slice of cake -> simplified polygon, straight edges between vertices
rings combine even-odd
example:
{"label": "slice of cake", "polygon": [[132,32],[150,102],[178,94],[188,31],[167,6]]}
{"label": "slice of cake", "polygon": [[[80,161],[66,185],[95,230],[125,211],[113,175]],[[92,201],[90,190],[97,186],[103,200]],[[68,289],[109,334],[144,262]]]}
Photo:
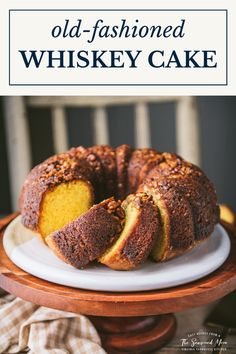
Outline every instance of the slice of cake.
{"label": "slice of cake", "polygon": [[105,264],[111,268],[118,270],[129,270],[136,267],[145,261],[151,251],[152,247],[158,236],[159,228],[159,220],[158,211],[153,201],[152,197],[144,193],[139,193],[134,195],[130,195],[122,204],[125,212],[125,223],[124,228],[117,241],[100,257],[99,261],[104,264]]}
{"label": "slice of cake", "polygon": [[77,268],[81,268],[102,255],[108,247],[110,247],[117,239],[122,229],[122,225],[124,217],[124,212],[120,205],[122,203],[114,201],[114,198],[110,198],[94,206],[87,212],[82,215],[59,230],[46,237],[46,242],[59,258]]}

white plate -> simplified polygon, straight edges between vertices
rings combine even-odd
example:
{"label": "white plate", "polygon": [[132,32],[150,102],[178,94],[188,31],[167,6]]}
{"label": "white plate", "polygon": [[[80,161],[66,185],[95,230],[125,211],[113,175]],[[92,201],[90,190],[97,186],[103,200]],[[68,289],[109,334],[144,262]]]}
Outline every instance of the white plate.
{"label": "white plate", "polygon": [[83,270],[78,270],[58,259],[50,249],[39,240],[36,234],[23,227],[19,216],[9,224],[4,234],[3,244],[6,252],[10,259],[18,266],[29,273],[40,278],[56,283],[73,287],[93,290],[122,292],[127,291],[137,291],[158,289],[171,287],[191,282],[207,275],[221,266],[228,256],[230,251],[230,241],[228,235],[221,225],[217,225],[211,237],[193,250],[181,256],[169,261],[162,263],[156,263],[148,261],[138,269],[130,271],[115,271],[109,268],[99,264],[95,265]]}

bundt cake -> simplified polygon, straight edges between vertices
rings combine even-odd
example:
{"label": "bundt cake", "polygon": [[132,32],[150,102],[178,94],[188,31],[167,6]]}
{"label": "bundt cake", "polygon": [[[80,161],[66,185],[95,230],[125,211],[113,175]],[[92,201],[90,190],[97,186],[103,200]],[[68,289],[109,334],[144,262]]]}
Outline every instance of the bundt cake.
{"label": "bundt cake", "polygon": [[166,261],[191,249],[209,237],[219,219],[219,209],[215,190],[213,185],[200,168],[184,160],[176,154],[158,152],[153,149],[133,149],[127,144],[114,149],[108,146],[80,147],[72,148],[67,152],[53,156],[32,169],[23,186],[20,198],[20,207],[23,225],[36,232],[61,259],[75,267],[81,268],[96,260],[114,269],[127,270],[134,268],[146,260],[149,255],[155,261]]}

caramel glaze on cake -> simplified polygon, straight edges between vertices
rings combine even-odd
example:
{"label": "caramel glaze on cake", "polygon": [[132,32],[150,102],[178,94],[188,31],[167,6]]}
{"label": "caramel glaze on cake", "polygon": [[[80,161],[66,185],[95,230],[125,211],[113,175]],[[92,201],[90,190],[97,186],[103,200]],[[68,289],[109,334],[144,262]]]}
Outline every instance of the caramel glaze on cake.
{"label": "caramel glaze on cake", "polygon": [[[213,185],[200,168],[184,160],[176,154],[158,152],[153,149],[133,149],[128,145],[123,145],[115,149],[108,146],[96,146],[89,148],[80,147],[74,148],[65,153],[53,156],[32,170],[24,183],[20,199],[20,206],[23,225],[32,230],[38,232],[59,257],[76,267],[83,267],[89,262],[96,259],[114,269],[126,270],[134,268],[146,260],[149,254],[156,261],[164,261],[184,253],[209,237],[219,219],[219,209],[215,190]],[[112,200],[101,201],[112,196],[122,199],[123,202]],[[112,204],[115,210],[109,212]]]}
{"label": "caramel glaze on cake", "polygon": [[81,268],[101,256],[115,241],[118,237],[122,229],[124,214],[123,210],[120,206],[121,202],[116,202],[113,197],[93,207],[87,212],[54,233],[46,237],[46,242],[51,248],[61,259],[77,268]]}

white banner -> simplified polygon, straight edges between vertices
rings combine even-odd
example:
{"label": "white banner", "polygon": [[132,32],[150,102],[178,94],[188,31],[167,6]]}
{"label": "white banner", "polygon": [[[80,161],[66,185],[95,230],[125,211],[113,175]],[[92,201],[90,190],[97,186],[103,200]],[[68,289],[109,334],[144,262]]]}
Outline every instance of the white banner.
{"label": "white banner", "polygon": [[[150,2],[138,3],[127,1],[112,6],[106,1],[102,2],[103,6],[97,9],[95,1],[89,1],[86,5],[77,3],[77,8],[72,7],[70,2],[59,2],[55,8],[55,2],[34,1],[34,9],[30,1],[7,1],[1,15],[5,26],[2,32],[1,51],[5,53],[5,60],[1,61],[2,80],[1,87],[2,94],[78,94],[83,95],[142,94],[206,94],[231,94],[235,93],[235,78],[231,77],[232,71],[230,56],[233,49],[229,34],[232,19],[235,14],[230,1],[217,1],[225,6],[215,8],[210,1],[191,2],[179,1],[177,6],[172,7],[173,1],[155,2],[155,7],[150,7]],[[63,3],[66,8],[62,8]]]}

